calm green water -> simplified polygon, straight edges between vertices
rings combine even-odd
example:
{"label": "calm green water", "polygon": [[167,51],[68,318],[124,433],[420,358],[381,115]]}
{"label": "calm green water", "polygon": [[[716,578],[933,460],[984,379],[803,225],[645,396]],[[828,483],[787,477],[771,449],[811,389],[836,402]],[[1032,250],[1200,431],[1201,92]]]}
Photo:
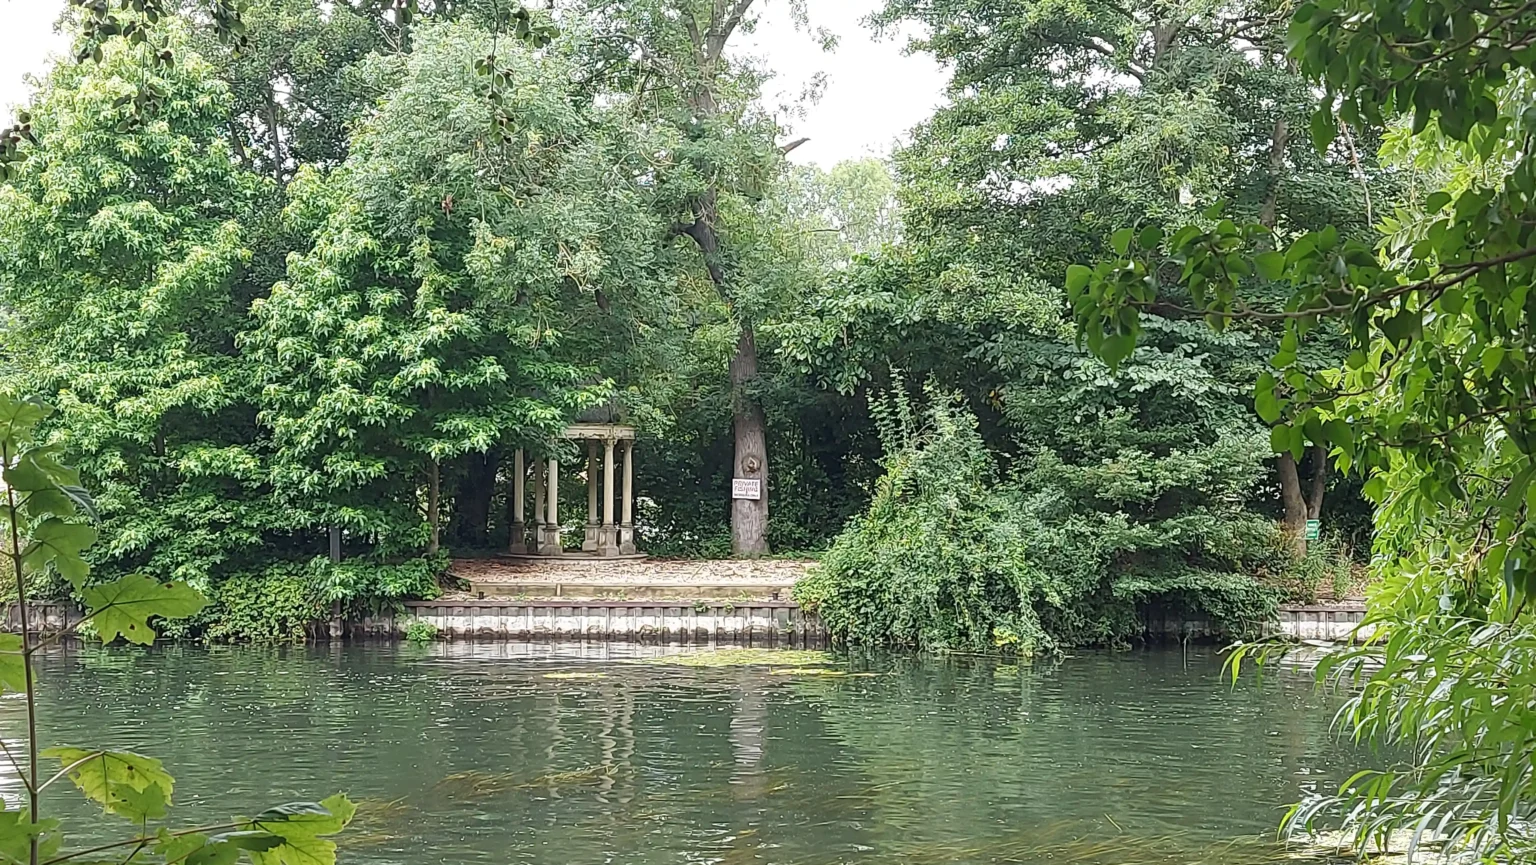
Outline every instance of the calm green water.
{"label": "calm green water", "polygon": [[[366,804],[342,851],[350,863],[994,863],[1231,863],[1279,861],[1275,851],[1257,848],[1302,789],[1349,775],[1359,757],[1334,743],[1327,730],[1334,706],[1301,677],[1270,676],[1261,686],[1229,687],[1209,650],[1081,654],[1054,664],[1018,667],[982,660],[865,659],[843,667],[881,673],[874,677],[820,678],[770,675],[765,668],[684,668],[643,663],[626,646],[362,646],[287,650],[169,648],[150,651],[71,646],[40,664],[45,738],[52,743],[107,745],[162,757],[177,777],[175,814],[188,823],[344,790]],[[0,734],[13,741],[23,728],[20,703],[0,700]],[[545,677],[563,672],[603,672],[606,678],[577,680]]]}

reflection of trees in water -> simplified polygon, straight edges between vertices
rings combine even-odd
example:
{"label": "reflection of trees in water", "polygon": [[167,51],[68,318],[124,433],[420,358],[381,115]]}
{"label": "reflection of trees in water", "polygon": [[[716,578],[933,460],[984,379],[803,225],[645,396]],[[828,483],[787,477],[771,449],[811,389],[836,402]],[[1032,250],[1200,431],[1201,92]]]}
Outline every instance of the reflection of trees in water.
{"label": "reflection of trees in water", "polygon": [[[1193,657],[1187,669],[1178,653],[1143,652],[1120,655],[1086,655],[1055,665],[1012,667],[964,659],[913,666],[890,682],[827,690],[823,715],[828,729],[858,757],[862,771],[876,782],[868,791],[886,854],[915,861],[981,848],[973,861],[1007,861],[1041,843],[1074,862],[1060,835],[1076,836],[1093,862],[1092,844],[1109,837],[1130,835],[1138,848],[1157,838],[1193,857],[1235,836],[1271,834],[1283,807],[1299,795],[1291,767],[1309,761],[1322,767],[1338,754],[1327,729],[1332,710],[1295,689],[1232,687],[1219,677],[1219,662],[1206,655]],[[1300,735],[1277,736],[1280,728],[1303,730]]]}
{"label": "reflection of trees in water", "polygon": [[[395,648],[326,649],[83,651],[47,659],[43,700],[54,703],[52,741],[98,741],[103,727],[125,733],[115,744],[163,757],[177,773],[181,818],[345,788],[366,803],[350,861],[504,861],[508,849],[533,862],[704,860],[805,865],[964,862],[1218,862],[1207,854],[1245,825],[1268,831],[1295,790],[1297,767],[1326,768],[1328,708],[1319,709],[1306,687],[1232,688],[1217,678],[1215,661],[1199,657],[1186,672],[1177,653],[1079,657],[1059,666],[1015,667],[974,660],[881,662],[891,673],[870,679],[772,676],[763,668],[689,669],[606,663],[602,680],[543,680],[550,667],[508,658],[443,658]],[[1227,849],[1225,865],[1243,865],[1263,849]],[[0,734],[15,732],[12,716],[0,710]],[[88,663],[91,675],[69,675]]]}

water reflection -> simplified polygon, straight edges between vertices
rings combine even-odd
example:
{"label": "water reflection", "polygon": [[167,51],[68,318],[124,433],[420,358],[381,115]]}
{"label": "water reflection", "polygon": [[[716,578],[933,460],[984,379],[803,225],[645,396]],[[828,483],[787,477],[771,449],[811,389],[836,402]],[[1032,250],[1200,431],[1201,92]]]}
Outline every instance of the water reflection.
{"label": "water reflection", "polygon": [[[344,846],[344,861],[365,863],[491,862],[930,863],[1258,863],[1281,857],[1268,842],[1282,809],[1304,785],[1340,778],[1354,761],[1326,732],[1333,707],[1300,678],[1270,677],[1262,687],[1228,687],[1211,653],[1151,652],[1081,655],[1052,664],[1016,666],[979,659],[853,658],[839,666],[871,677],[784,676],[763,667],[694,668],[645,662],[664,649],[621,645],[459,644],[422,647],[373,645],[274,650],[178,647],[150,650],[62,647],[41,662],[43,732],[50,744],[82,743],[132,749],[163,758],[177,777],[177,816],[184,823],[344,789],[364,804]],[[21,705],[0,700],[0,733],[10,742],[22,729]],[[14,772],[0,764],[0,793],[20,788]],[[51,806],[86,810],[55,794]]]}

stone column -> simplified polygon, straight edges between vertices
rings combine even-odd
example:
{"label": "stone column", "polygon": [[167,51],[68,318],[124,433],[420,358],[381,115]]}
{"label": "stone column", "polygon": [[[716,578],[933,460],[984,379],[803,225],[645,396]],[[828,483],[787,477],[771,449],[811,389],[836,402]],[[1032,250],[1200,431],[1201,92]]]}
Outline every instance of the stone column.
{"label": "stone column", "polygon": [[539,556],[555,556],[564,555],[566,549],[561,546],[561,460],[550,455],[550,475],[544,483],[544,490],[550,497],[548,504],[548,511],[544,516],[544,544],[539,545]]}
{"label": "stone column", "polygon": [[546,490],[548,499],[543,541],[540,547],[540,555],[549,556],[559,556],[563,554],[558,508],[559,494],[559,467],[557,458],[551,456],[548,461],[548,477],[546,483]]}
{"label": "stone column", "polygon": [[599,547],[599,520],[598,497],[599,481],[597,471],[597,441],[588,439],[587,448],[586,479],[588,498],[588,515],[582,548],[583,552],[596,552]]}
{"label": "stone column", "polygon": [[618,541],[615,526],[615,441],[610,438],[604,440],[604,485],[603,522],[600,528],[600,537],[599,554],[605,556],[618,555]]}
{"label": "stone column", "polygon": [[633,438],[625,442],[624,463],[622,518],[619,534],[620,554],[625,555],[633,555],[638,552],[634,541],[633,502],[634,451],[635,443]]}
{"label": "stone column", "polygon": [[534,524],[530,542],[529,553],[534,554],[541,554],[544,546],[546,488],[544,467],[539,460],[535,460],[532,465],[534,480]]}
{"label": "stone column", "polygon": [[523,448],[517,448],[514,453],[512,480],[509,493],[512,498],[512,519],[508,549],[510,553],[520,555],[528,553],[527,535],[525,522],[526,488],[526,471]]}

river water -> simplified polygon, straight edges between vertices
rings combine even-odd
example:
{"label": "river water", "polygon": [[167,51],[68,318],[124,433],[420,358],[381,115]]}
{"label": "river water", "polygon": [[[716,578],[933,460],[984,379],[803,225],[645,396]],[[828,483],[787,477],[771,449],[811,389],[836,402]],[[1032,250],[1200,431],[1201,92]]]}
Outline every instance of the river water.
{"label": "river water", "polygon": [[[130,749],[161,758],[177,779],[172,817],[181,826],[343,790],[364,805],[342,843],[343,863],[641,863],[1093,863],[1202,863],[1234,865],[1284,860],[1269,844],[1285,806],[1310,788],[1338,783],[1361,759],[1327,732],[1337,702],[1317,694],[1306,677],[1281,674],[1232,686],[1209,649],[1082,653],[1051,663],[1021,666],[974,658],[924,659],[882,656],[837,660],[830,669],[859,675],[806,675],[768,666],[690,667],[655,663],[651,650],[622,646],[372,644],[288,649],[64,647],[40,661],[44,742]],[[24,729],[21,703],[13,697],[0,701],[0,734],[13,743]],[[68,793],[50,796],[50,809],[86,813]],[[8,799],[19,789],[13,776],[1,779]]]}

